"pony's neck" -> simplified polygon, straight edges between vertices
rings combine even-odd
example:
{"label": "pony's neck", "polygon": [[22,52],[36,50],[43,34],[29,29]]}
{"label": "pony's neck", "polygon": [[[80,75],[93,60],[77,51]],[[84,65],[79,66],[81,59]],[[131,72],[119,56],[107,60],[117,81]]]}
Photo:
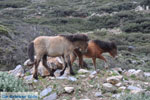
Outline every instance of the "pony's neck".
{"label": "pony's neck", "polygon": [[73,45],[75,49],[79,48],[80,42],[76,41],[77,42],[73,42]]}

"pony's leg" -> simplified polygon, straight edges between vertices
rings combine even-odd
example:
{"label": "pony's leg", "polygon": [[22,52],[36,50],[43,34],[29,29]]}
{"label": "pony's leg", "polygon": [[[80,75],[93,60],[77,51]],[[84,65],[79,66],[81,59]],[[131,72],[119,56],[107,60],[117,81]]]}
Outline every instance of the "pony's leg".
{"label": "pony's leg", "polygon": [[36,59],[35,64],[33,76],[33,79],[34,77],[37,81],[38,79],[38,68],[40,61],[40,59]]}
{"label": "pony's leg", "polygon": [[63,69],[60,73],[60,77],[61,76],[63,75],[65,70],[66,70],[67,66],[67,64],[64,56],[62,56],[64,64],[64,68]]}
{"label": "pony's leg", "polygon": [[52,70],[48,67],[47,62],[47,55],[44,55],[42,61],[43,64],[45,68],[49,71],[50,75],[50,76],[54,76],[54,74],[55,70]]}
{"label": "pony's leg", "polygon": [[97,69],[96,66],[96,58],[92,58],[93,64],[95,68],[95,71]]}
{"label": "pony's leg", "polygon": [[67,61],[70,68],[70,73],[71,75],[75,75],[75,73],[73,71],[70,59],[70,56],[68,56],[68,61]]}
{"label": "pony's leg", "polygon": [[74,61],[75,61],[77,56],[73,53],[69,55],[71,56],[70,57],[71,65],[73,65]]}
{"label": "pony's leg", "polygon": [[105,64],[105,69],[108,69],[109,68],[107,62],[107,60],[101,55],[97,58],[104,60]]}
{"label": "pony's leg", "polygon": [[80,68],[83,68],[83,56],[82,55],[78,55],[79,60],[79,64]]}

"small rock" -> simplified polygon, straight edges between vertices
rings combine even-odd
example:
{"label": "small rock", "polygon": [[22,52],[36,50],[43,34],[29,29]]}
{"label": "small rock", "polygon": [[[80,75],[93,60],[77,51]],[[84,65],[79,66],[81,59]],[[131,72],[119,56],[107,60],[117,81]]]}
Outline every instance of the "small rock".
{"label": "small rock", "polygon": [[89,99],[78,99],[81,100],[91,100]]}
{"label": "small rock", "polygon": [[128,69],[128,72],[124,73],[128,76],[134,75],[139,77],[143,77],[144,75],[143,71],[141,70],[130,69],[129,71]]}
{"label": "small rock", "polygon": [[78,80],[74,77],[70,76],[69,75],[68,80],[72,81],[76,81]]}
{"label": "small rock", "polygon": [[146,77],[150,77],[150,73],[148,72],[144,72],[144,76]]}
{"label": "small rock", "polygon": [[111,84],[109,83],[104,83],[103,86],[104,89],[109,92],[113,92],[113,91],[117,90],[117,88]]}
{"label": "small rock", "polygon": [[81,69],[77,71],[79,72],[78,73],[82,74],[89,73],[89,71],[85,69]]}
{"label": "small rock", "polygon": [[124,86],[122,86],[117,89],[121,90],[125,90],[127,88]]}
{"label": "small rock", "polygon": [[29,59],[25,61],[23,65],[26,66],[30,65],[34,62],[29,61],[31,60]]}
{"label": "small rock", "polygon": [[89,76],[92,80],[95,76],[93,74],[90,74]]}
{"label": "small rock", "polygon": [[79,77],[85,78],[87,76],[85,75],[79,75]]}
{"label": "small rock", "polygon": [[40,93],[40,98],[41,98],[45,96],[53,90],[49,87],[45,89]]}
{"label": "small rock", "polygon": [[141,93],[145,92],[143,91],[145,90],[132,90],[130,93],[136,94]]}
{"label": "small rock", "polygon": [[120,74],[124,71],[120,68],[114,68],[112,69],[114,72],[118,72]]}
{"label": "small rock", "polygon": [[90,75],[94,75],[98,73],[95,71],[93,71],[93,73],[92,71]]}
{"label": "small rock", "polygon": [[44,98],[43,100],[56,100],[57,98],[57,94],[55,93],[52,94]]}
{"label": "small rock", "polygon": [[59,77],[60,75],[61,70],[56,70],[54,73],[55,78],[56,77]]}
{"label": "small rock", "polygon": [[102,97],[102,93],[100,92],[96,92],[95,95],[95,97]]}
{"label": "small rock", "polygon": [[67,77],[63,76],[59,76],[61,77],[56,77],[56,79],[67,79]]}
{"label": "small rock", "polygon": [[123,84],[120,82],[116,84],[114,85],[118,87],[119,87]]}
{"label": "small rock", "polygon": [[127,89],[132,90],[138,90],[136,91],[142,90],[140,91],[144,90],[135,86],[134,86],[131,85],[127,87]]}
{"label": "small rock", "polygon": [[123,77],[124,76],[118,75],[120,76],[115,76],[109,77],[106,79],[108,83],[110,83],[114,85],[118,83],[120,82],[118,81],[121,81]]}
{"label": "small rock", "polygon": [[111,96],[114,98],[119,99],[121,95],[122,94],[115,94]]}
{"label": "small rock", "polygon": [[67,93],[72,93],[74,91],[74,87],[66,87],[64,88]]}

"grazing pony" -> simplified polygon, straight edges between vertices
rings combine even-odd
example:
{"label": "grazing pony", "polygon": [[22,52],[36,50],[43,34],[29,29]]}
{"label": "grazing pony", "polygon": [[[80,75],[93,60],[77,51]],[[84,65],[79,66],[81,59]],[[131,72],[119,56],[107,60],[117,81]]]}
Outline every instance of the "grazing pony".
{"label": "grazing pony", "polygon": [[107,52],[113,57],[115,57],[117,54],[117,47],[115,43],[113,42],[107,42],[99,40],[90,40],[88,43],[88,45],[87,52],[85,53],[80,52],[78,49],[73,50],[75,51],[70,55],[71,61],[71,63],[72,65],[78,55],[79,59],[79,66],[82,67],[84,66],[82,65],[87,63],[83,62],[83,57],[90,58],[92,58],[92,60],[96,71],[96,58],[97,58],[101,59],[105,61],[105,68],[108,68],[108,65],[106,60],[102,55],[102,53],[106,53]]}
{"label": "grazing pony", "polygon": [[[44,66],[53,76],[54,71],[48,67],[47,62],[47,56],[52,57],[62,56],[63,58],[65,67],[64,68],[61,73],[61,75],[63,75],[65,70],[67,67],[68,65],[70,68],[70,74],[74,75],[74,72],[73,72],[70,60],[70,54],[73,53],[74,49],[79,49],[79,51],[83,53],[87,51],[88,41],[89,40],[87,36],[83,34],[76,34],[72,35],[67,35],[49,36],[40,36],[38,37],[29,44],[28,50],[28,54],[33,66],[35,63],[35,69],[33,75],[34,78],[37,79],[38,79],[37,72],[37,68],[41,59]],[[34,53],[36,57],[36,59],[34,59],[34,58]]]}

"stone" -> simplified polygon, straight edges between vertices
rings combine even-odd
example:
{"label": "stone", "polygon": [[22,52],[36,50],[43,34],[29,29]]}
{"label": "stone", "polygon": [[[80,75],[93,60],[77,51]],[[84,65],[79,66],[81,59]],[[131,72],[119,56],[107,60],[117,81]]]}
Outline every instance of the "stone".
{"label": "stone", "polygon": [[60,72],[63,70],[56,70],[54,73],[55,78],[56,77],[59,77],[60,76]]}
{"label": "stone", "polygon": [[142,93],[145,91],[143,89],[139,90],[131,90],[130,94],[131,93],[135,94]]}
{"label": "stone", "polygon": [[89,71],[85,69],[81,69],[77,71],[79,72],[78,73],[82,74],[89,73]]}
{"label": "stone", "polygon": [[125,75],[130,76],[134,75],[137,76],[139,77],[137,78],[143,78],[144,74],[145,73],[141,70],[130,69],[130,71],[129,69],[126,73],[125,71]]}
{"label": "stone", "polygon": [[131,85],[127,87],[127,89],[132,90],[138,90],[136,91],[142,90],[140,91],[144,90],[135,86],[134,86]]}
{"label": "stone", "polygon": [[57,95],[58,94],[55,93],[51,94],[43,99],[44,100],[56,100],[57,99]]}
{"label": "stone", "polygon": [[70,93],[72,93],[74,91],[74,87],[65,87],[64,90],[65,88],[65,92]]}
{"label": "stone", "polygon": [[25,76],[24,79],[25,83],[30,84],[32,84],[34,82],[36,83],[38,81],[34,81],[34,80],[33,75],[28,75],[30,76]]}
{"label": "stone", "polygon": [[73,81],[74,82],[78,80],[74,77],[70,76],[68,78],[69,81]]}
{"label": "stone", "polygon": [[118,87],[122,86],[122,83],[121,82],[118,83],[114,85]]}
{"label": "stone", "polygon": [[11,73],[10,74],[15,76],[18,77],[23,77],[24,75],[24,69],[22,65],[17,65],[15,69],[13,70],[11,70],[7,73]]}
{"label": "stone", "polygon": [[90,99],[78,99],[81,100],[92,100]]}
{"label": "stone", "polygon": [[[48,57],[47,60],[47,64],[49,68],[57,70],[58,69],[62,69],[63,67],[63,62],[62,64],[59,57]],[[41,76],[46,76],[50,75],[49,71],[43,66],[42,61],[39,63],[38,70],[38,74]],[[30,73],[32,73],[33,75],[34,70],[34,66],[30,71]],[[57,74],[54,73],[55,76],[60,76],[60,74],[56,72]]]}
{"label": "stone", "polygon": [[41,92],[40,93],[40,98],[44,97],[45,96],[52,91],[52,88],[49,87],[45,89]]}
{"label": "stone", "polygon": [[103,89],[109,92],[112,92],[117,90],[117,88],[111,84],[109,83],[105,83],[101,86],[103,86]]}
{"label": "stone", "polygon": [[91,75],[90,73],[89,78],[93,79],[95,77],[92,73]]}
{"label": "stone", "polygon": [[146,77],[150,77],[150,73],[148,72],[144,72],[144,76]]}
{"label": "stone", "polygon": [[79,75],[79,77],[84,78],[87,76],[85,75]]}
{"label": "stone", "polygon": [[120,76],[116,76],[108,77],[106,80],[107,82],[113,84],[114,85],[120,82],[123,78],[123,76],[119,75]]}
{"label": "stone", "polygon": [[113,68],[112,70],[117,73],[117,71],[120,75],[123,71],[122,68]]}
{"label": "stone", "polygon": [[117,89],[121,90],[125,90],[127,88],[124,86],[122,86]]}
{"label": "stone", "polygon": [[95,97],[102,97],[102,93],[100,92],[96,92],[95,95]]}
{"label": "stone", "polygon": [[113,94],[112,97],[118,99],[120,98],[121,94]]}
{"label": "stone", "polygon": [[95,71],[93,71],[93,73],[92,71],[90,75],[94,75],[98,73]]}

